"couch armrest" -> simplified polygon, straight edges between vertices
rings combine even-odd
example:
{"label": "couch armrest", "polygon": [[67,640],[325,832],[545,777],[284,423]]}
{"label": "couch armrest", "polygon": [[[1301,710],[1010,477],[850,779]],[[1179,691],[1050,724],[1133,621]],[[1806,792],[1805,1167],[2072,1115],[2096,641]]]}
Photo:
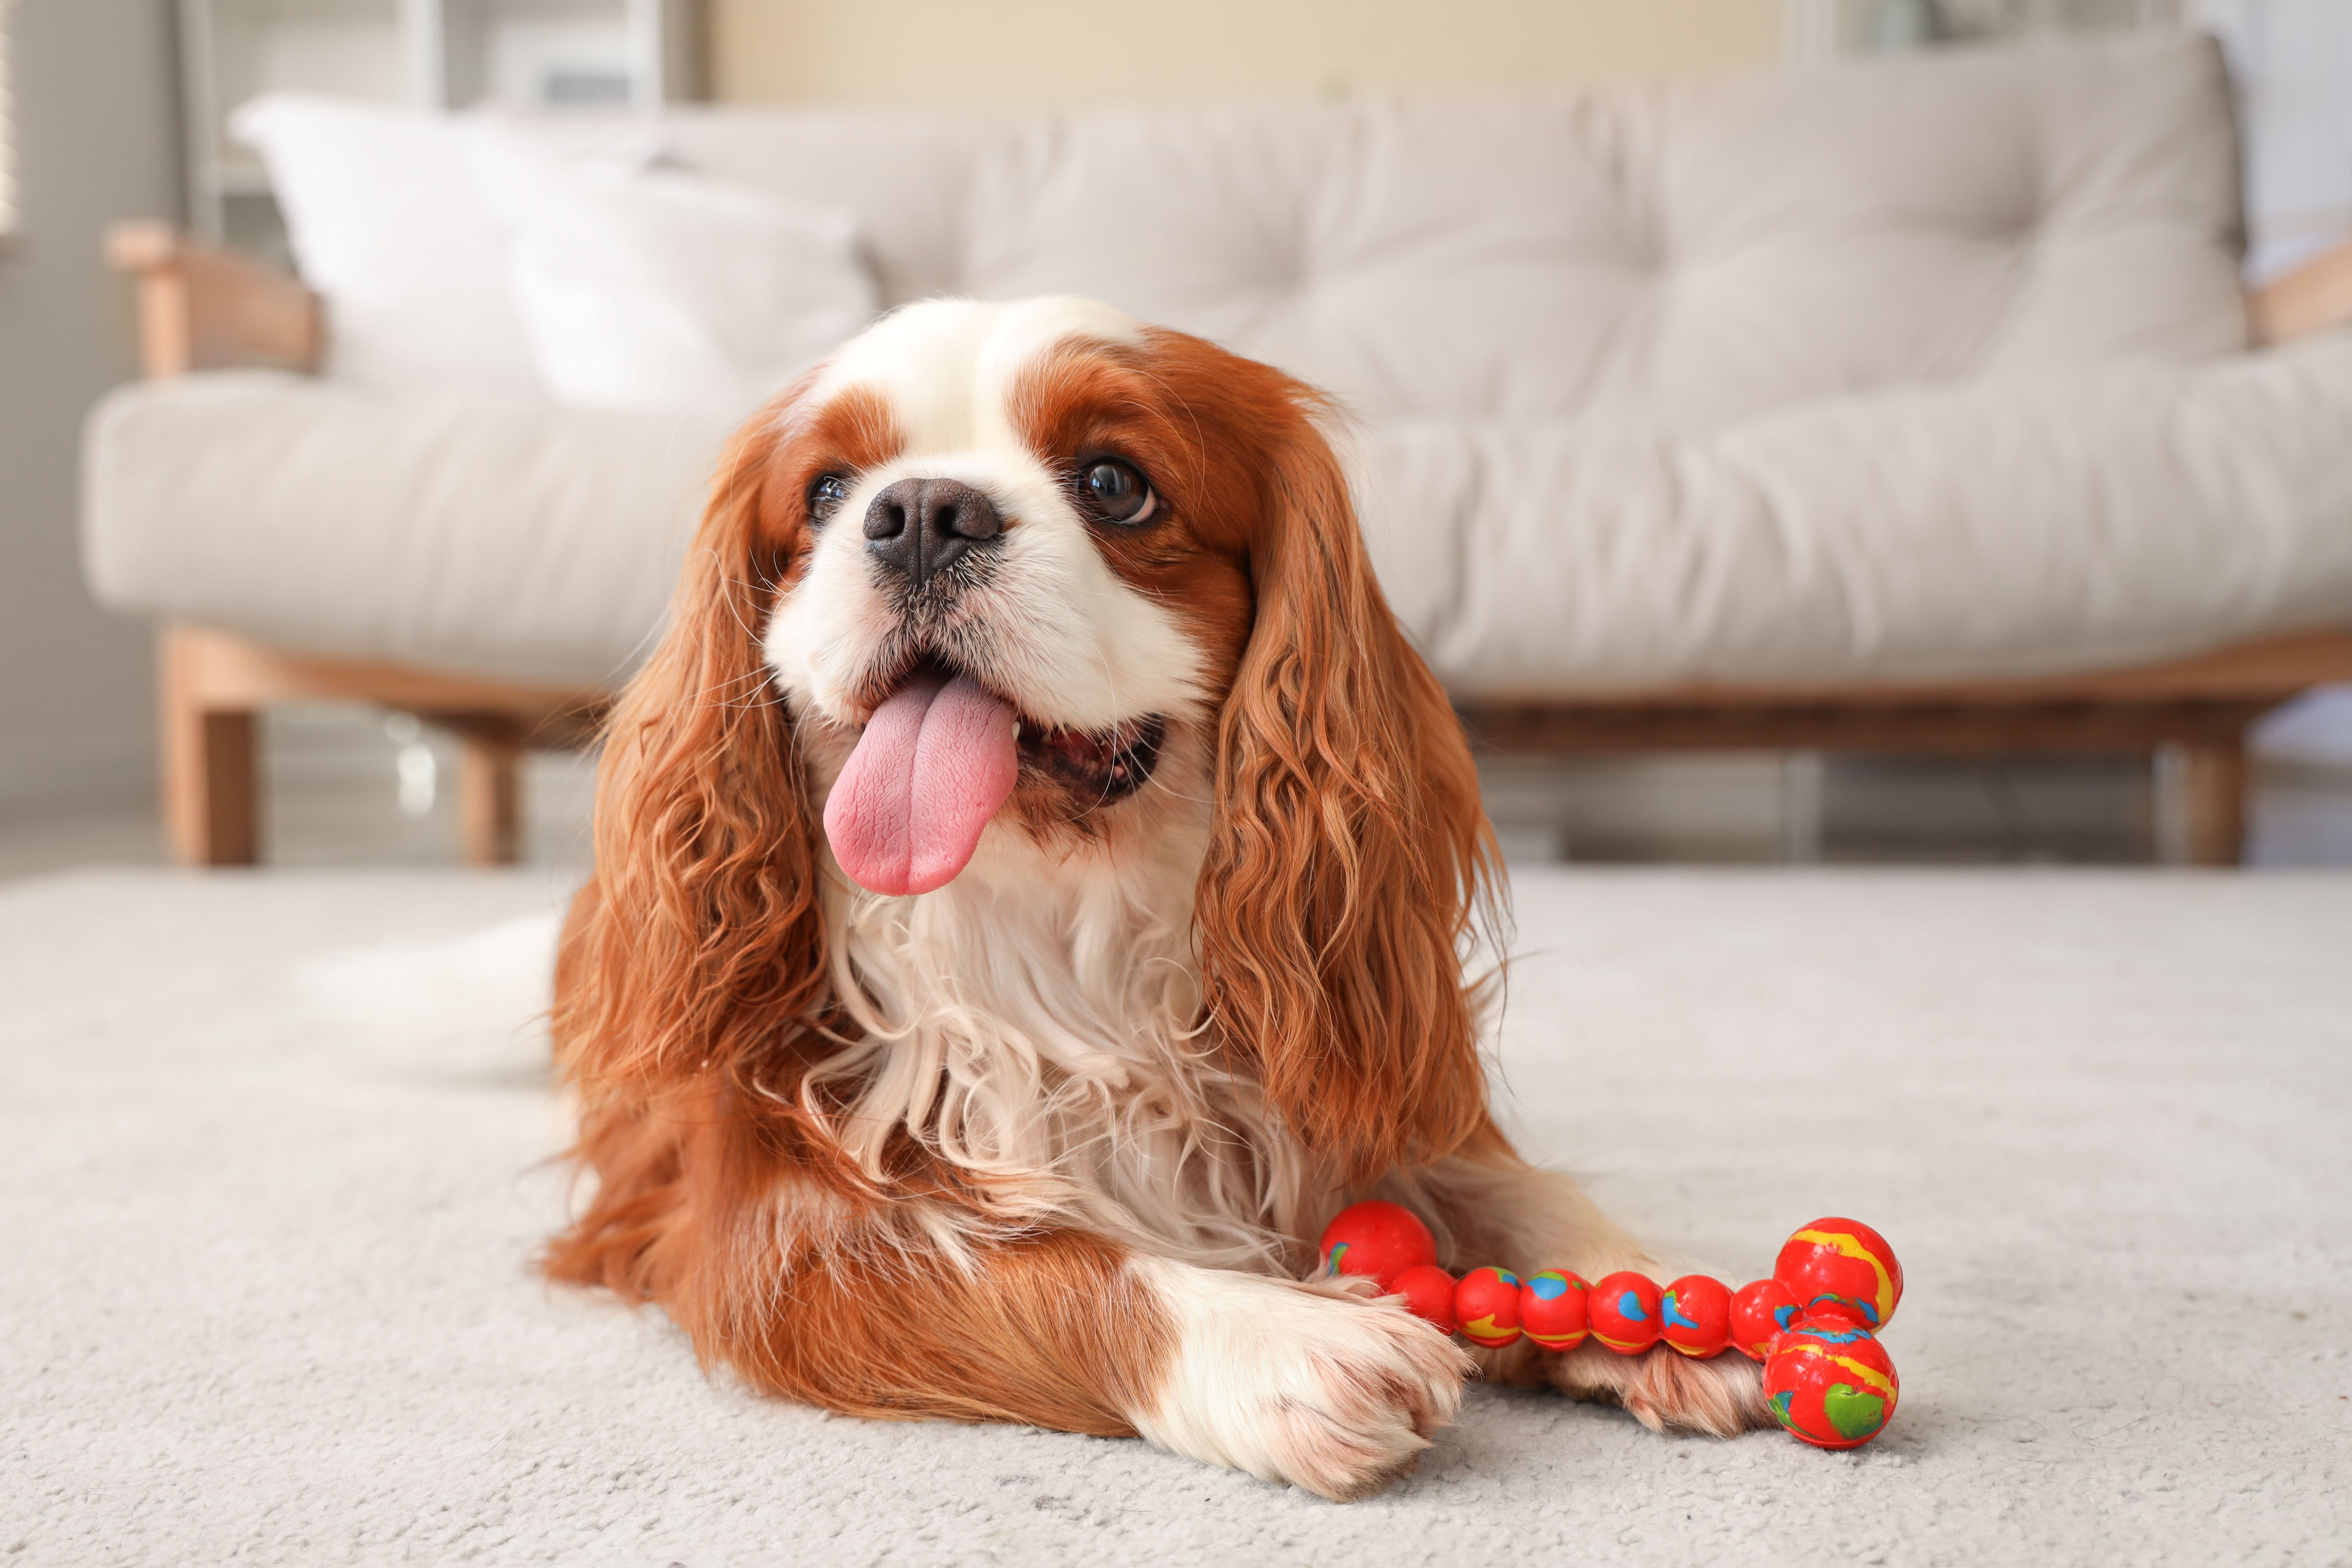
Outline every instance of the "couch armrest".
{"label": "couch armrest", "polygon": [[106,254],[111,267],[138,279],[142,369],[149,378],[176,375],[201,369],[257,365],[310,372],[317,368],[323,342],[320,300],[299,281],[198,242],[163,221],[143,220],[116,224],[107,233]]}
{"label": "couch armrest", "polygon": [[2266,345],[2278,343],[2352,321],[2352,242],[2326,251],[2251,294],[2250,312],[2256,342]]}

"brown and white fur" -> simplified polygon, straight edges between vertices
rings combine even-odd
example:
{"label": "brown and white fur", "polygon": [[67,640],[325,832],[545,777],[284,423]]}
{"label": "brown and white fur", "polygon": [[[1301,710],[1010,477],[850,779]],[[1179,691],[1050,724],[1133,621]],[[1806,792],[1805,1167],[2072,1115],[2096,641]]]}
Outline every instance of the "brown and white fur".
{"label": "brown and white fur", "polygon": [[[1001,1420],[1122,1436],[1344,1500],[1377,1492],[1453,1417],[1474,1361],[1436,1331],[1360,1287],[1305,1282],[1320,1227],[1348,1201],[1386,1194],[1431,1217],[1449,1267],[1660,1268],[1566,1179],[1526,1164],[1490,1121],[1479,1054],[1481,990],[1464,968],[1496,909],[1499,868],[1460,726],[1375,585],[1317,395],[1276,371],[1080,300],[931,301],[890,315],[755,416],[730,445],[658,650],[612,719],[598,787],[595,868],[564,929],[553,1024],[561,1066],[582,1100],[579,1147],[594,1194],[547,1258],[552,1276],[660,1303],[698,1349],[761,1390],[862,1415]],[[874,709],[920,659],[971,674],[1020,713],[1020,779],[961,876],[919,897],[879,897],[845,879],[819,826],[830,786]],[[1538,1352],[1480,1354],[1486,1376],[1619,1401],[1646,1425],[1727,1435],[1760,1423],[1754,1370],[1741,1359]],[[988,498],[1003,525],[959,570],[908,586],[878,561],[859,522],[886,488],[903,479],[959,480]],[[1159,743],[1144,786],[1113,799],[1050,765],[1056,743],[1100,763],[1150,724]],[[1093,514],[1081,464],[1124,462],[1151,495],[1140,525]]]}

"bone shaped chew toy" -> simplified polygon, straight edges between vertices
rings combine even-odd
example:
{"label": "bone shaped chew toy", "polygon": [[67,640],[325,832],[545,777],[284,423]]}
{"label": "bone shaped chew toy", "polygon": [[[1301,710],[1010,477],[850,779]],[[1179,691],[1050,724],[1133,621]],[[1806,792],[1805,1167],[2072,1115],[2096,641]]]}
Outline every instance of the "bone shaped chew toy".
{"label": "bone shaped chew toy", "polygon": [[1662,1287],[1636,1271],[1613,1273],[1590,1283],[1567,1269],[1546,1268],[1522,1279],[1502,1267],[1475,1268],[1457,1279],[1437,1265],[1434,1239],[1416,1215],[1396,1204],[1370,1200],[1349,1206],[1325,1230],[1319,1245],[1323,1274],[1370,1277],[1423,1319],[1483,1348],[1502,1349],[1525,1337],[1548,1352],[1575,1350],[1589,1338],[1622,1355],[1640,1354],[1662,1343],[1691,1358],[1708,1359],[1732,1348],[1762,1364],[1767,1404],[1781,1426],[1809,1445],[1835,1449],[1856,1447],[1882,1433],[1900,1397],[1896,1370],[1877,1339],[1901,1300],[1904,1275],[1893,1250],[1874,1229],[1852,1219],[1827,1216],[1801,1226],[1781,1246],[1771,1277],[1733,1290],[1710,1276],[1688,1275]]}

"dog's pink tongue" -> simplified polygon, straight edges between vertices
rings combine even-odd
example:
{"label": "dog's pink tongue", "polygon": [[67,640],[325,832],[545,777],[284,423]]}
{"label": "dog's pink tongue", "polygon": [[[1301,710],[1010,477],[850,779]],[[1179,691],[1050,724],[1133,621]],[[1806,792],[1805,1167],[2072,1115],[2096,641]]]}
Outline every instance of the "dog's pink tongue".
{"label": "dog's pink tongue", "polygon": [[832,790],[824,821],[835,858],[849,877],[871,891],[894,896],[929,892],[953,879],[970,861],[981,834],[1013,790],[1018,772],[1015,718],[1012,708],[965,674],[949,680],[940,671],[921,670],[876,710]]}

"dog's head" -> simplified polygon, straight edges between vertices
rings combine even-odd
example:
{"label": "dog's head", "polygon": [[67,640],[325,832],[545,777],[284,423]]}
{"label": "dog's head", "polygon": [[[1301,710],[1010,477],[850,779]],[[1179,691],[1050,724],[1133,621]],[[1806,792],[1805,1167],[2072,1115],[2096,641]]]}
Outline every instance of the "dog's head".
{"label": "dog's head", "polygon": [[941,300],[898,310],[786,392],[736,436],[691,555],[665,641],[616,711],[599,785],[597,874],[574,921],[557,1023],[572,1055],[594,1044],[591,1076],[709,1061],[815,1026],[827,1006],[821,880],[840,872],[875,895],[924,897],[966,874],[1004,884],[1181,854],[1190,865],[1204,1008],[1222,1045],[1250,1063],[1298,1134],[1362,1169],[1457,1145],[1483,1115],[1462,949],[1490,884],[1492,847],[1458,722],[1375,584],[1315,393],[1276,371],[1081,300],[996,304]]}
{"label": "dog's head", "polygon": [[1007,306],[942,300],[900,311],[847,347],[779,413],[771,479],[786,498],[794,552],[765,632],[765,652],[828,791],[824,824],[837,863],[860,886],[890,895],[929,892],[962,873],[985,838],[994,868],[1019,876],[1037,865],[1032,847],[1064,863],[1151,824],[1191,817],[1208,796],[1216,724],[1250,639],[1254,618],[1252,563],[1278,454],[1306,414],[1272,374],[1079,300],[1043,300]]}

